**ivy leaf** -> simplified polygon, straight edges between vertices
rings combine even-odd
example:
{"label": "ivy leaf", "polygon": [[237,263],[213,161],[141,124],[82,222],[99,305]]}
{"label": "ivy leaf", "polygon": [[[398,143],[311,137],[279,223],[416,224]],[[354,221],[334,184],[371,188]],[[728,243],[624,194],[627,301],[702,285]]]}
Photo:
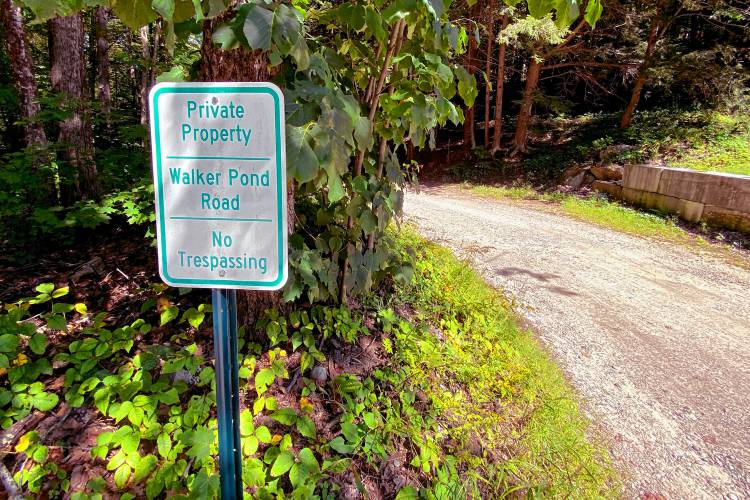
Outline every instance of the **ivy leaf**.
{"label": "ivy leaf", "polygon": [[161,312],[160,318],[160,325],[162,326],[178,317],[178,313],[179,315],[179,310],[177,306],[172,306]]}
{"label": "ivy leaf", "polygon": [[127,464],[121,464],[117,469],[114,475],[114,482],[118,489],[123,489],[127,483],[129,478],[131,474],[131,467]]}
{"label": "ivy leaf", "polygon": [[295,461],[294,455],[288,451],[282,451],[276,458],[270,472],[272,477],[276,477],[280,476],[284,474],[294,465]]}
{"label": "ivy leaf", "polygon": [[172,446],[172,442],[170,437],[168,433],[162,432],[157,438],[157,448],[159,453],[163,458],[167,458],[168,455],[171,450]]}
{"label": "ivy leaf", "polygon": [[298,431],[301,435],[310,439],[316,439],[316,427],[314,423],[310,417],[306,416],[301,416],[296,422],[296,426]]}
{"label": "ivy leaf", "polygon": [[150,454],[141,458],[135,468],[133,479],[135,483],[139,482],[147,477],[153,471],[156,466],[158,460],[156,456]]}
{"label": "ivy leaf", "polygon": [[59,400],[57,394],[46,392],[41,392],[30,397],[30,403],[40,411],[47,411],[51,410],[58,404]]}
{"label": "ivy leaf", "polygon": [[61,315],[57,314],[53,314],[46,317],[47,322],[47,328],[54,330],[62,331],[66,329],[67,324],[65,318]]}
{"label": "ivy leaf", "polygon": [[275,378],[275,374],[271,368],[264,368],[257,373],[255,377],[255,387],[257,392],[259,396],[266,392],[269,385],[273,384]]}
{"label": "ivy leaf", "polygon": [[0,335],[0,352],[7,353],[14,353],[18,348],[19,343],[19,339],[17,335],[9,334]]}
{"label": "ivy leaf", "polygon": [[206,427],[200,427],[195,430],[190,432],[188,442],[191,448],[187,451],[187,455],[196,458],[197,461],[201,461],[205,458],[209,456],[211,447],[214,442],[214,433]]}
{"label": "ivy leaf", "polygon": [[40,355],[44,353],[47,345],[48,341],[46,336],[40,333],[35,333],[29,340],[29,347],[34,354]]}
{"label": "ivy leaf", "polygon": [[261,442],[266,444],[270,443],[272,438],[269,429],[265,426],[259,426],[255,431],[255,435],[257,439]]}
{"label": "ivy leaf", "polygon": [[253,416],[249,410],[246,409],[241,412],[240,417],[240,434],[244,437],[252,435],[254,433],[255,429],[253,421]]}
{"label": "ivy leaf", "polygon": [[295,410],[291,408],[284,408],[271,414],[271,418],[285,425],[293,425],[297,420],[297,414]]}
{"label": "ivy leaf", "polygon": [[310,473],[316,473],[320,472],[320,466],[312,451],[308,448],[303,448],[299,454],[300,464],[304,466]]}

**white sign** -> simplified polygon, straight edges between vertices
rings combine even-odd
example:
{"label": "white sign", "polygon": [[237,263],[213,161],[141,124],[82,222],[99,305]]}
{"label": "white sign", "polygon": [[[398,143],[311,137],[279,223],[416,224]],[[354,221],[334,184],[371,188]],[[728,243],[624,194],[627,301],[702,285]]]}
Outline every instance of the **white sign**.
{"label": "white sign", "polygon": [[272,83],[166,83],[157,85],[150,92],[152,157],[155,189],[159,272],[164,282],[173,286],[208,288],[258,289],[273,290],[281,288],[287,279],[287,204],[283,93]]}

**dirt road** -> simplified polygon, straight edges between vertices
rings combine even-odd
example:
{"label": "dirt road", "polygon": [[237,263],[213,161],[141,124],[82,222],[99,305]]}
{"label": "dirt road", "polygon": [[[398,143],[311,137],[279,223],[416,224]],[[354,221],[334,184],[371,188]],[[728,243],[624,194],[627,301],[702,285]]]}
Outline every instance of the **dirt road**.
{"label": "dirt road", "polygon": [[487,281],[517,299],[518,309],[563,368],[582,399],[586,409],[607,441],[616,464],[623,473],[627,497],[662,495],[672,498],[750,498],[750,273],[692,249],[626,235],[527,207],[468,196],[451,189],[428,190],[407,194],[405,213],[424,235],[471,259]]}

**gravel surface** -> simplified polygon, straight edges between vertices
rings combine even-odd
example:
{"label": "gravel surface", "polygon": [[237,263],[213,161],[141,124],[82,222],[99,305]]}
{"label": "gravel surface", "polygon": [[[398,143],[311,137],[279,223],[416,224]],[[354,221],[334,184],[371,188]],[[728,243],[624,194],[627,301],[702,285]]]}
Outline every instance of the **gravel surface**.
{"label": "gravel surface", "polygon": [[616,465],[622,471],[627,497],[653,498],[659,494],[671,498],[750,498],[750,273],[690,248],[634,237],[523,206],[468,196],[455,189],[441,188],[406,195],[405,216],[427,237],[471,260],[475,268],[492,284],[514,298],[521,313],[562,367],[584,402],[585,408],[605,437]]}

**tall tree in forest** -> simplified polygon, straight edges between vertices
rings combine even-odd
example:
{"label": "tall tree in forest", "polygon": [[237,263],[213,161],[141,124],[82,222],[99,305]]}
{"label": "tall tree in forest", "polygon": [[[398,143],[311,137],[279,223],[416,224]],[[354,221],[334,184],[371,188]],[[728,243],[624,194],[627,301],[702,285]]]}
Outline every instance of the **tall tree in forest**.
{"label": "tall tree in forest", "polygon": [[94,159],[93,134],[90,114],[86,107],[84,91],[85,85],[84,32],[81,12],[62,17],[56,17],[49,21],[51,67],[51,81],[53,90],[57,93],[64,94],[68,99],[68,116],[60,122],[58,139],[59,147],[58,153],[62,169],[61,196],[63,204],[69,204],[82,199],[95,199],[101,194],[101,188]]}
{"label": "tall tree in forest", "polygon": [[141,124],[148,125],[149,118],[148,95],[151,88],[154,85],[156,77],[156,64],[161,42],[161,23],[158,21],[151,25],[147,25],[140,28],[139,34],[141,45],[141,74],[139,91]]}
{"label": "tall tree in forest", "polygon": [[110,118],[111,110],[111,98],[110,75],[109,52],[108,23],[110,14],[109,9],[102,7],[97,7],[92,14],[92,21],[95,44],[96,78],[96,89],[102,110],[108,123]]}
{"label": "tall tree in forest", "polygon": [[[477,41],[479,30],[480,3],[476,2],[470,9],[470,20],[472,23],[471,33],[469,35],[469,47],[464,60],[464,65],[470,75],[474,76],[478,68],[478,41]],[[464,136],[463,143],[465,148],[476,148],[475,125],[475,108],[473,104],[465,108],[464,115],[465,119],[464,124]]]}
{"label": "tall tree in forest", "polygon": [[47,140],[43,126],[36,118],[40,108],[37,98],[37,86],[31,54],[27,42],[21,9],[13,4],[11,0],[0,0],[0,20],[3,29],[7,52],[10,59],[14,86],[18,95],[21,117],[24,121],[24,133],[27,146],[37,146],[46,144]]}
{"label": "tall tree in forest", "polygon": [[[494,155],[500,150],[502,133],[503,119],[503,99],[504,89],[506,53],[507,43],[501,40],[498,49],[497,73],[495,87],[495,112],[492,147],[491,154]],[[503,14],[501,18],[500,33],[509,25],[509,14]]]}
{"label": "tall tree in forest", "polygon": [[493,44],[495,17],[495,7],[492,1],[488,5],[488,19],[486,24],[487,34],[486,56],[485,69],[485,100],[484,105],[485,109],[484,118],[484,145],[485,149],[490,149],[490,128],[491,106],[491,93],[492,89],[491,80],[491,73],[493,50]]}
{"label": "tall tree in forest", "polygon": [[655,60],[655,50],[657,44],[673,21],[682,9],[680,2],[676,2],[672,0],[659,0],[655,6],[655,10],[650,25],[646,42],[646,46],[643,58],[637,70],[637,75],[633,87],[630,99],[621,119],[620,128],[625,129],[630,126],[635,110],[640,100],[643,88],[648,77],[648,73],[652,66]]}
{"label": "tall tree in forest", "polygon": [[[545,61],[553,57],[563,54],[571,49],[571,43],[587,24],[593,27],[601,15],[603,6],[599,0],[589,0],[586,6],[585,14],[582,15],[577,4],[564,2],[558,6],[551,2],[529,3],[529,16],[515,23],[503,35],[505,40],[524,40],[532,54],[527,67],[525,88],[518,115],[514,137],[512,154],[525,153],[527,149],[527,137],[533,104],[539,81],[539,75]],[[571,30],[566,29],[577,20],[577,25]],[[549,14],[555,10],[554,22]]]}

